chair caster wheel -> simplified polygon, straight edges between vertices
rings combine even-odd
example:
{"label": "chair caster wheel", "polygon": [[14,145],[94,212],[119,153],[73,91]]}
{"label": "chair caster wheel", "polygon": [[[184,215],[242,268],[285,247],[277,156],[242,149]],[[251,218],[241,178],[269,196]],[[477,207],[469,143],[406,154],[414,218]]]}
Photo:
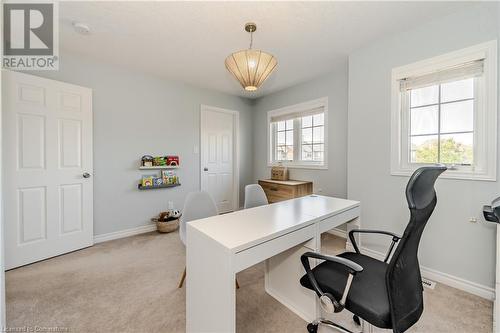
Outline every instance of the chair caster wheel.
{"label": "chair caster wheel", "polygon": [[360,319],[357,315],[353,315],[353,320],[359,327],[361,324],[361,323]]}
{"label": "chair caster wheel", "polygon": [[310,333],[317,333],[318,327],[317,323],[316,325],[315,325],[311,323],[310,322],[307,326],[307,331]]}

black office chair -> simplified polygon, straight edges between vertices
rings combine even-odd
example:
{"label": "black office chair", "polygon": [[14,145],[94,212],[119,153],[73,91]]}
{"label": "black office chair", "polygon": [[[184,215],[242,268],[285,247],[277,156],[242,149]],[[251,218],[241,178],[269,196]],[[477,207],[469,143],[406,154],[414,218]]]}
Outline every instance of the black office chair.
{"label": "black office chair", "polygon": [[[396,333],[404,332],[418,321],[423,311],[423,289],[417,254],[420,240],[424,228],[436,205],[437,200],[434,184],[439,175],[447,169],[444,165],[420,168],[413,173],[406,187],[406,195],[411,217],[402,237],[390,232],[374,230],[355,229],[348,233],[355,252],[346,252],[336,256],[328,256],[310,252],[303,254],[301,260],[306,272],[300,281],[301,285],[316,292],[320,300],[321,307],[328,313],[339,312],[345,308],[354,314],[353,320],[360,325],[360,318],[377,327],[392,330]],[[372,233],[390,236],[392,240],[384,261],[380,261],[360,253],[354,237],[354,233]],[[308,332],[315,333],[320,324],[329,326],[345,332],[352,332],[328,320],[320,318],[307,325]],[[324,261],[312,269],[310,268],[309,258],[316,258]],[[396,243],[398,244],[392,256],[392,252]]]}

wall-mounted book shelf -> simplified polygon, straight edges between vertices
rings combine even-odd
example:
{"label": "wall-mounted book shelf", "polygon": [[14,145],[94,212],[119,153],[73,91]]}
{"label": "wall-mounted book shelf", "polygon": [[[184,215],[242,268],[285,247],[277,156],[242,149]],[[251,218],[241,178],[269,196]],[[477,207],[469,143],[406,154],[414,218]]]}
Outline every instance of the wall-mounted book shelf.
{"label": "wall-mounted book shelf", "polygon": [[142,186],[142,184],[138,184],[138,189],[141,190],[147,190],[154,189],[167,188],[176,187],[182,185],[179,183],[175,183],[177,184],[165,184],[154,186]]}
{"label": "wall-mounted book shelf", "polygon": [[151,170],[168,169],[178,169],[181,167],[179,166],[140,166],[139,169],[142,170]]}

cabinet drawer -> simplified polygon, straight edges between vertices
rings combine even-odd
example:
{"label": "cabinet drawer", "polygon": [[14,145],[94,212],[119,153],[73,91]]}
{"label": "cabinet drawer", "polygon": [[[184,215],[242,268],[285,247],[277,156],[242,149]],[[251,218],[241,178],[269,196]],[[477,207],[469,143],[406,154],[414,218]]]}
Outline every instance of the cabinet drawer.
{"label": "cabinet drawer", "polygon": [[260,184],[265,192],[267,197],[270,202],[274,202],[291,199],[295,197],[295,191],[294,187],[285,185],[261,182]]}

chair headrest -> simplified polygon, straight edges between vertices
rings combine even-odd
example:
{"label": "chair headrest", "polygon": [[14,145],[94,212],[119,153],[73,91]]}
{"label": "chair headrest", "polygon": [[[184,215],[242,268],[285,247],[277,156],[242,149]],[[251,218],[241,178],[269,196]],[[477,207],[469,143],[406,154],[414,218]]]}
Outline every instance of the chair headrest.
{"label": "chair headrest", "polygon": [[409,181],[406,188],[406,195],[408,204],[410,209],[419,209],[424,208],[430,204],[434,198],[435,194],[434,187],[435,182],[441,173],[448,169],[445,165],[437,165],[435,166],[428,166],[419,168],[414,172]]}

